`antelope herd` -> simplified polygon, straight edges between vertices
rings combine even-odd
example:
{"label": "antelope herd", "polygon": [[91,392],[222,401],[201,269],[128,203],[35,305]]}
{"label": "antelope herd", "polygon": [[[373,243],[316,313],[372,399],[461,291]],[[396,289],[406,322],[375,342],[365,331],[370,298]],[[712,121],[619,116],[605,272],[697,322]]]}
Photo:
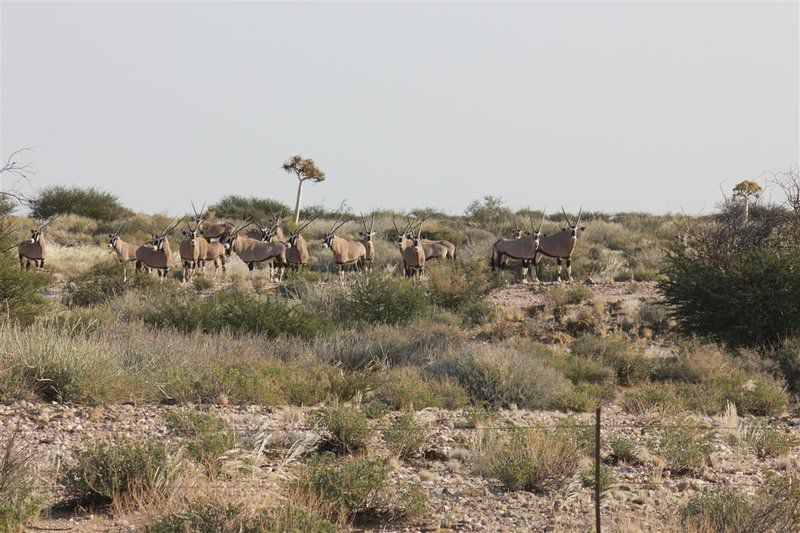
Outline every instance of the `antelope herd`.
{"label": "antelope herd", "polygon": [[[123,265],[123,279],[127,281],[127,263],[135,263],[136,270],[155,270],[163,281],[169,274],[172,258],[168,235],[183,222],[186,226],[179,247],[183,282],[189,281],[197,272],[204,273],[207,262],[213,262],[215,279],[220,266],[225,276],[227,262],[234,252],[252,273],[257,262],[269,266],[270,278],[282,279],[286,269],[299,270],[307,265],[310,257],[307,244],[301,233],[316,217],[301,223],[286,236],[282,228],[286,221],[283,215],[271,216],[267,224],[249,217],[239,226],[229,221],[210,219],[204,204],[199,213],[192,202],[193,218],[174,219],[158,234],[154,234],[151,240],[139,245],[128,243],[119,238],[124,225],[109,233],[107,245]],[[566,265],[568,282],[572,281],[572,257],[579,233],[585,229],[581,225],[582,207],[573,221],[561,207],[566,224],[556,233],[548,235],[542,233],[545,217],[544,211],[537,230],[529,215],[530,232],[526,232],[514,219],[514,231],[511,238],[498,240],[493,244],[490,262],[492,269],[506,269],[514,262],[520,264],[524,276],[528,270],[533,281],[539,282],[538,267],[543,258],[556,259],[558,281],[561,282],[562,260]],[[363,213],[360,218],[363,229],[354,240],[336,234],[345,223],[342,210],[321,239],[322,246],[330,250],[341,278],[347,270],[368,269],[376,257],[375,236],[375,214],[368,225]],[[402,231],[394,220],[394,241],[400,251],[404,275],[421,277],[429,261],[456,259],[456,245],[446,240],[422,239],[424,218],[416,222],[408,219]],[[18,245],[19,266],[29,271],[32,262],[37,269],[44,269],[46,250],[44,230],[55,218],[50,217],[31,230],[30,237]]]}

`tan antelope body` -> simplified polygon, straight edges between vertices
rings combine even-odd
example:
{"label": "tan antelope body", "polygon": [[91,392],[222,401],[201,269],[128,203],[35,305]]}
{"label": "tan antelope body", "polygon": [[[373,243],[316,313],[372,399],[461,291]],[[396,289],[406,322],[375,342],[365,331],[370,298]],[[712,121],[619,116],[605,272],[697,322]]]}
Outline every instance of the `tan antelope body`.
{"label": "tan antelope body", "polygon": [[561,278],[562,258],[566,261],[568,280],[570,282],[574,281],[571,274],[571,256],[575,248],[577,241],[578,231],[584,231],[585,227],[579,227],[582,212],[581,208],[574,224],[569,218],[564,211],[562,206],[562,211],[567,222],[567,227],[555,234],[541,237],[536,256],[531,267],[531,274],[537,282],[538,280],[537,268],[542,257],[556,258],[558,271],[557,279],[560,283]]}
{"label": "tan antelope body", "polygon": [[202,236],[207,240],[218,240],[224,236],[232,233],[236,230],[236,226],[230,222],[225,221],[221,222],[214,222],[203,220],[199,222],[199,227],[202,232]]}
{"label": "tan antelope body", "polygon": [[424,271],[426,260],[426,255],[423,247],[420,242],[419,236],[409,238],[404,238],[400,244],[400,249],[402,257],[405,276],[410,278],[415,272],[419,278]]}
{"label": "tan antelope body", "polygon": [[543,210],[542,219],[538,231],[534,226],[532,221],[529,217],[532,233],[525,235],[514,219],[515,229],[514,238],[510,239],[500,239],[494,243],[492,252],[491,265],[493,269],[499,268],[504,270],[508,265],[510,260],[520,261],[523,265],[523,269],[531,263],[535,258],[540,244],[541,232],[543,226],[545,215]]}
{"label": "tan antelope body", "polygon": [[128,263],[136,261],[136,255],[139,245],[132,244],[124,241],[118,236],[118,232],[108,234],[109,239],[108,243],[108,247],[114,251],[118,259],[123,265],[123,281],[127,281],[127,267]]}
{"label": "tan antelope body", "polygon": [[339,272],[340,276],[344,276],[344,269],[349,266],[356,270],[365,265],[366,257],[366,248],[362,242],[358,240],[351,240],[340,237],[334,234],[344,223],[342,221],[343,213],[341,213],[322,240],[323,247],[330,249],[332,253]]}
{"label": "tan antelope body", "polygon": [[29,270],[32,262],[37,269],[43,269],[44,267],[46,252],[46,245],[43,233],[41,229],[31,230],[31,237],[25,240],[18,245],[18,256],[21,269]]}
{"label": "tan antelope body", "polygon": [[147,244],[139,246],[136,252],[136,270],[138,271],[145,267],[156,270],[160,279],[163,281],[168,275],[171,264],[171,251],[169,241],[167,234],[176,227],[179,222],[175,222],[174,226],[171,222],[167,227],[160,235],[154,235],[154,240]]}
{"label": "tan antelope body", "polygon": [[26,239],[18,245],[18,258],[21,269],[29,270],[32,262],[37,269],[43,269],[44,267],[47,246],[44,237],[44,228],[57,217],[54,215],[45,220],[34,229],[30,230],[30,237]]}
{"label": "tan antelope body", "polygon": [[210,242],[207,242],[207,251],[205,261],[212,261],[215,267],[214,278],[216,278],[219,268],[219,264],[221,261],[221,266],[224,276],[226,273],[226,257],[227,249],[226,245],[217,241]]}
{"label": "tan antelope body", "polygon": [[[456,259],[456,246],[448,240],[438,240],[420,239],[419,241],[424,251],[427,260],[448,259]],[[407,237],[409,238],[413,237],[413,235]]]}
{"label": "tan antelope body", "polygon": [[286,253],[287,263],[294,271],[298,271],[308,264],[310,256],[306,242],[301,233],[310,223],[314,221],[318,217],[314,217],[309,220],[296,227],[289,236],[287,241],[290,246]]}
{"label": "tan antelope body", "polygon": [[366,252],[365,261],[368,265],[373,262],[375,258],[375,246],[373,240],[375,233],[374,228],[375,218],[375,214],[373,213],[370,226],[368,227],[362,214],[361,219],[364,228],[364,232],[359,232],[359,236],[358,240],[364,245]]}
{"label": "tan antelope body", "polygon": [[204,267],[209,248],[209,243],[202,235],[198,228],[196,227],[188,232],[184,231],[183,233],[186,238],[181,241],[179,247],[179,251],[183,267],[183,282],[185,282],[193,276],[195,269]]}
{"label": "tan antelope body", "polygon": [[276,262],[281,267],[286,265],[286,252],[289,246],[285,243],[267,242],[242,236],[235,232],[231,235],[225,238],[225,242],[229,244],[228,254],[234,251],[247,266],[252,275],[255,263],[272,262]]}

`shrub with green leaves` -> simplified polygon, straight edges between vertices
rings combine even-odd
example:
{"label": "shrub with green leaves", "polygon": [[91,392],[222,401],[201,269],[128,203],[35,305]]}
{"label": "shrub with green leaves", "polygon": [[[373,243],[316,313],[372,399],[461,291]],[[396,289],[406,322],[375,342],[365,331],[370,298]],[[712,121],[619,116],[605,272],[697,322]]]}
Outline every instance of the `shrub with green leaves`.
{"label": "shrub with green leaves", "polygon": [[126,291],[134,289],[142,291],[152,290],[159,286],[155,278],[146,273],[136,271],[127,282],[123,280],[123,265],[114,259],[94,264],[89,270],[71,278],[67,283],[62,296],[62,303],[69,307],[85,307],[98,305],[122,295]]}
{"label": "shrub with green leaves", "polygon": [[[18,263],[6,253],[0,253],[0,323],[8,322],[22,326],[27,326],[33,323],[37,317],[45,312],[48,308],[48,301],[40,292],[50,284],[50,276],[44,273],[33,271],[24,271],[20,269]],[[4,249],[11,245],[8,240],[0,239],[0,249]],[[0,218],[0,235],[4,234],[4,221]]]}
{"label": "shrub with green leaves", "polygon": [[329,502],[337,506],[350,517],[363,513],[375,512],[386,505],[388,499],[386,485],[389,467],[383,459],[364,457],[346,457],[340,460],[330,453],[324,453],[310,459],[303,468],[293,486],[293,490],[306,494],[310,494],[311,498]]}
{"label": "shrub with green leaves", "polygon": [[659,285],[667,303],[672,307],[675,319],[685,332],[704,335],[736,345],[756,345],[774,342],[800,333],[800,265],[800,253],[788,249],[780,251],[768,248],[756,249],[743,249],[738,253],[722,259],[714,255],[702,255],[689,248],[667,256],[666,279]]}
{"label": "shrub with green leaves", "polygon": [[37,516],[42,509],[44,500],[37,490],[32,465],[33,455],[17,445],[16,438],[17,434],[13,432],[10,436],[0,441],[0,531],[13,531],[22,530],[22,526],[29,520]]}
{"label": "shrub with green leaves", "polygon": [[403,367],[387,371],[385,377],[380,383],[375,391],[375,398],[398,410],[416,410],[431,407],[440,407],[448,409],[457,409],[467,404],[469,399],[465,390],[453,380],[446,377],[442,379],[424,376],[419,369],[411,367]]}
{"label": "shrub with green leaves", "polygon": [[245,505],[207,500],[192,503],[182,510],[168,514],[145,528],[148,533],[177,533],[194,532],[237,533],[275,533],[296,532],[337,533],[337,527],[311,510],[289,504],[278,507],[253,510],[246,509]]}
{"label": "shrub with green leaves", "polygon": [[648,377],[654,365],[652,361],[646,358],[639,348],[626,338],[620,335],[609,337],[600,337],[596,335],[588,334],[577,338],[571,346],[572,356],[600,361],[614,370],[618,382],[622,385],[630,385],[642,382]]}
{"label": "shrub with green leaves", "polygon": [[340,304],[340,315],[342,319],[357,322],[392,324],[400,324],[422,316],[429,312],[429,306],[428,297],[424,289],[420,285],[409,280],[375,274],[365,274],[357,278],[352,285]]}
{"label": "shrub with green leaves", "polygon": [[142,504],[149,504],[167,500],[181,481],[182,470],[178,465],[174,454],[163,441],[156,439],[139,442],[123,437],[111,443],[107,442],[90,443],[85,449],[75,449],[73,453],[74,463],[63,472],[59,480],[71,500],[82,505],[104,505],[113,504],[122,507],[130,507]]}
{"label": "shrub with green leaves", "polygon": [[[599,482],[600,492],[606,492],[612,489],[616,482],[616,478],[614,474],[613,468],[605,465],[600,465],[600,477]],[[592,490],[594,493],[596,484],[596,472],[594,466],[588,466],[581,474],[581,485]]]}
{"label": "shrub with green leaves", "polygon": [[400,494],[400,507],[403,518],[408,519],[420,518],[426,516],[428,511],[430,496],[419,484],[415,483],[402,488]]}
{"label": "shrub with green leaves", "polygon": [[576,473],[582,453],[580,447],[570,432],[559,429],[517,429],[510,432],[489,432],[481,438],[472,452],[476,468],[480,475],[499,479],[508,490],[515,491],[519,490],[540,493],[558,489]]}
{"label": "shrub with green leaves", "polygon": [[428,369],[433,375],[452,378],[465,389],[474,402],[483,402],[496,406],[508,406],[512,404],[528,409],[559,408],[564,397],[572,393],[574,387],[560,372],[551,366],[549,349],[538,345],[529,350],[506,348],[473,348],[463,353],[451,354],[432,364]]}
{"label": "shrub with green leaves", "polygon": [[428,276],[427,284],[433,301],[438,306],[456,311],[463,311],[474,307],[478,304],[494,289],[500,286],[499,277],[493,275],[485,261],[471,260],[460,262],[447,261],[433,264],[426,269]]}
{"label": "shrub with green leaves", "polygon": [[285,335],[309,338],[329,333],[333,327],[329,319],[299,306],[293,306],[282,300],[272,297],[262,298],[250,293],[237,290],[218,292],[205,297],[184,293],[161,293],[151,296],[148,300],[148,305],[140,309],[141,317],[148,326],[159,328],[174,328],[180,331],[189,332],[199,330],[207,333],[211,332],[228,331],[236,333],[258,333],[273,337]]}
{"label": "shrub with green leaves", "polygon": [[118,220],[131,214],[131,211],[122,205],[116,195],[96,188],[90,188],[55,186],[50,186],[44,188],[38,196],[33,199],[30,206],[32,213],[41,218],[47,218],[54,215],[67,214],[75,214],[103,222]]}
{"label": "shrub with green leaves", "polygon": [[248,217],[255,217],[259,219],[267,220],[271,216],[277,216],[282,212],[285,214],[290,212],[289,207],[277,200],[266,198],[248,197],[237,195],[230,195],[224,197],[215,204],[211,205],[208,209],[220,218],[242,220]]}
{"label": "shrub with green leaves", "polygon": [[591,300],[594,296],[591,290],[582,285],[577,285],[571,288],[555,287],[549,290],[547,294],[548,298],[553,305],[560,306],[571,304],[577,304],[587,300]]}
{"label": "shrub with green leaves", "polygon": [[639,460],[637,456],[634,443],[630,440],[621,436],[615,436],[610,439],[609,444],[611,448],[611,454],[610,459],[615,464],[620,462],[628,464],[637,464]]}
{"label": "shrub with green leaves", "polygon": [[382,435],[387,447],[401,458],[406,459],[411,457],[418,453],[426,441],[426,431],[424,426],[417,422],[412,414],[404,413],[393,420],[390,426],[382,430]]}
{"label": "shrub with green leaves", "polygon": [[373,432],[367,424],[367,416],[362,410],[344,404],[325,408],[314,417],[314,424],[323,431],[323,438],[327,444],[339,453],[352,453],[363,449]]}
{"label": "shrub with green leaves", "polygon": [[218,473],[222,463],[222,456],[227,452],[237,447],[238,439],[236,432],[226,423],[218,417],[208,413],[189,411],[175,411],[167,414],[165,418],[167,426],[174,434],[180,436],[190,456],[204,466],[209,474],[214,475]]}
{"label": "shrub with green leaves", "polygon": [[791,532],[800,530],[800,479],[790,476],[769,474],[765,485],[761,487],[752,495],[746,495],[727,488],[716,491],[706,490],[692,497],[681,513],[682,525],[686,531],[699,533],[712,531],[722,533],[752,532],[759,531]]}
{"label": "shrub with green leaves", "polygon": [[790,433],[783,431],[771,426],[764,421],[754,421],[750,422],[743,422],[740,426],[739,433],[743,441],[752,447],[758,457],[762,459],[784,455],[790,451],[798,444],[798,439]]}
{"label": "shrub with green leaves", "polygon": [[711,442],[714,436],[714,432],[704,427],[687,417],[677,417],[669,421],[658,443],[657,451],[666,462],[666,467],[675,474],[682,474],[696,472],[705,466],[712,450]]}

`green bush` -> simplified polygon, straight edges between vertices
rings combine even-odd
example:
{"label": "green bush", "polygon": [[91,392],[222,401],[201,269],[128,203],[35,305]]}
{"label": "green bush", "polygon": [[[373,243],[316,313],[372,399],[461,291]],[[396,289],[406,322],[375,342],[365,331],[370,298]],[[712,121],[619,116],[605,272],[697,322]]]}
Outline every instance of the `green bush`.
{"label": "green bush", "polygon": [[0,531],[21,531],[25,522],[37,516],[41,510],[44,502],[42,497],[37,490],[33,467],[33,455],[16,445],[16,432],[0,441]]}
{"label": "green bush", "polygon": [[392,324],[400,324],[424,315],[429,312],[428,296],[420,285],[410,280],[402,279],[374,274],[366,274],[356,279],[340,304],[340,315],[342,319],[357,322]]}
{"label": "green bush", "polygon": [[418,484],[414,483],[402,489],[400,493],[400,501],[403,518],[409,519],[425,517],[427,515],[430,497],[426,491]]}
{"label": "green bush", "polygon": [[730,533],[764,531],[786,532],[797,531],[800,527],[800,480],[795,477],[768,475],[767,483],[752,495],[739,494],[730,489],[711,491],[706,490],[691,498],[682,512],[682,525],[686,531],[699,533],[706,532]]}
{"label": "green bush", "polygon": [[0,217],[4,217],[10,215],[15,211],[16,205],[14,201],[10,198],[5,195],[0,194]]}
{"label": "green bush", "polygon": [[215,293],[203,298],[187,293],[166,293],[155,295],[148,300],[148,305],[141,310],[141,317],[148,326],[159,328],[174,328],[180,331],[189,332],[199,330],[207,333],[211,332],[228,331],[236,333],[258,333],[273,337],[285,335],[309,338],[329,333],[333,327],[329,319],[298,306],[292,306],[283,301],[273,297],[264,299],[250,293],[237,290]]}
{"label": "green bush", "polygon": [[429,366],[428,371],[434,375],[453,379],[465,389],[472,400],[480,403],[484,402],[496,406],[506,406],[515,405],[522,408],[536,409],[559,408],[559,400],[573,391],[573,385],[549,363],[550,353],[547,348],[537,346],[531,352],[506,348],[472,348],[465,353],[448,355]]}
{"label": "green bush", "polygon": [[[27,326],[33,323],[36,317],[44,313],[48,307],[48,301],[40,292],[50,284],[50,276],[41,272],[29,271],[22,271],[15,260],[6,253],[0,253],[0,323],[9,322],[23,326]],[[4,239],[0,239],[0,251],[12,245]],[[0,218],[0,235],[4,234],[6,223]]]}
{"label": "green bush", "polygon": [[771,359],[777,362],[785,380],[788,388],[794,395],[800,396],[800,336],[794,336],[785,340],[768,353]]}
{"label": "green bush", "polygon": [[681,474],[697,472],[705,466],[712,450],[711,443],[714,433],[686,417],[677,417],[668,422],[669,428],[665,429],[658,443],[658,451],[665,461],[668,469],[674,474]]}
{"label": "green bush", "polygon": [[492,273],[485,261],[473,260],[460,262],[449,261],[436,263],[427,268],[428,278],[427,282],[432,301],[438,306],[456,311],[465,310],[478,306],[489,293],[500,285],[499,278]]}
{"label": "green bush", "polygon": [[421,374],[420,370],[412,367],[404,367],[388,371],[375,391],[375,398],[395,409],[402,410],[408,410],[423,409],[429,407],[442,407],[448,409],[456,409],[462,407],[468,403],[468,397],[466,391],[457,383],[450,379],[425,378]]}
{"label": "green bush", "polygon": [[684,331],[704,335],[736,345],[756,345],[775,342],[800,332],[800,264],[800,254],[787,249],[780,252],[766,248],[755,250],[743,250],[724,261],[714,256],[705,256],[688,250],[681,250],[667,258],[666,274],[668,279],[659,284],[667,303],[672,306],[675,319]]}
{"label": "green bush", "polygon": [[[600,465],[600,492],[606,492],[612,489],[616,482],[616,479],[613,468],[604,465]],[[594,466],[588,466],[581,474],[581,485],[592,490],[594,493],[596,484],[596,476]]]}
{"label": "green bush", "polygon": [[584,301],[593,299],[594,295],[590,289],[582,285],[577,285],[571,288],[555,287],[549,290],[547,294],[548,298],[553,305],[560,306],[571,304],[578,304]]}
{"label": "green bush", "polygon": [[218,202],[210,206],[208,210],[214,213],[218,218],[243,220],[249,216],[257,217],[266,223],[270,215],[278,216],[282,212],[287,216],[291,211],[289,207],[279,201],[267,198],[246,197],[235,195],[230,195],[223,198]]}
{"label": "green bush", "polygon": [[760,459],[782,456],[792,450],[798,443],[798,439],[791,434],[770,426],[765,421],[759,422],[743,423],[740,428],[739,432],[745,442],[752,447]]}
{"label": "green bush", "polygon": [[413,415],[405,413],[394,419],[390,426],[382,430],[382,436],[387,445],[390,450],[401,458],[406,459],[418,453],[426,440],[426,431],[424,427],[416,422]]}
{"label": "green bush", "polygon": [[314,419],[314,424],[322,430],[324,440],[327,445],[339,453],[352,453],[364,449],[373,432],[367,424],[367,416],[362,410],[345,405],[339,405],[327,408],[318,413]]}
{"label": "green bush", "polygon": [[609,444],[611,448],[611,454],[610,458],[613,463],[638,464],[638,459],[633,442],[626,438],[621,436],[615,436],[610,439]]}
{"label": "green bush", "polygon": [[146,273],[138,272],[128,281],[123,281],[123,265],[114,259],[94,264],[89,270],[71,278],[67,283],[62,296],[62,303],[69,307],[85,307],[102,304],[119,296],[130,289],[151,290],[158,286],[156,279]]}
{"label": "green bush", "polygon": [[481,438],[474,451],[474,459],[478,473],[484,476],[499,479],[508,490],[516,491],[520,490],[541,493],[560,488],[577,470],[582,453],[579,446],[570,433],[562,430],[518,429],[507,434],[495,432],[489,433]]}
{"label": "green bush", "polygon": [[278,507],[249,511],[242,505],[208,500],[196,502],[179,511],[168,514],[145,528],[148,533],[184,533],[188,532],[241,533],[276,533],[297,532],[336,533],[337,527],[311,510],[289,504]]}
{"label": "green bush", "polygon": [[325,453],[310,459],[300,473],[293,486],[294,490],[304,494],[310,494],[311,498],[329,502],[337,506],[347,515],[353,518],[356,514],[374,512],[386,505],[387,500],[386,485],[389,468],[384,459],[363,457],[348,457],[338,460],[332,453]]}
{"label": "green bush", "polygon": [[642,382],[648,377],[653,367],[652,361],[646,358],[639,348],[623,336],[601,337],[587,333],[576,339],[571,346],[573,356],[602,361],[606,365],[614,370],[619,383],[626,386]]}
{"label": "green bush", "polygon": [[218,417],[208,413],[189,411],[176,411],[167,414],[165,418],[167,426],[174,434],[180,436],[190,456],[204,466],[209,474],[216,475],[220,470],[223,454],[237,447],[238,439],[236,432]]}
{"label": "green bush", "polygon": [[92,505],[107,505],[112,503],[116,506],[127,507],[167,500],[181,483],[180,470],[177,466],[173,454],[162,440],[155,439],[139,442],[123,437],[113,443],[103,442],[91,443],[84,449],[75,449],[73,455],[75,463],[63,472],[59,480],[71,500],[77,503]]}
{"label": "green bush", "polygon": [[89,188],[54,186],[44,188],[38,196],[33,199],[30,206],[32,213],[41,218],[47,218],[54,215],[73,214],[82,216],[103,222],[118,220],[132,214],[130,210],[122,206],[116,195],[96,188]]}

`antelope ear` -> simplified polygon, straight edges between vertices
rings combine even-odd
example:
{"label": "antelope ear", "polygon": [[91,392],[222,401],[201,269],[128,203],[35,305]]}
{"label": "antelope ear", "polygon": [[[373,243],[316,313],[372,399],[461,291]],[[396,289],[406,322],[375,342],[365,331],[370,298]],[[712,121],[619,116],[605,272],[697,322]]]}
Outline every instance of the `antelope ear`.
{"label": "antelope ear", "polygon": [[112,234],[108,234],[108,237],[111,238],[112,238],[113,235]]}
{"label": "antelope ear", "polygon": [[566,231],[567,228],[563,227],[561,227],[561,231]]}
{"label": "antelope ear", "polygon": [[585,226],[581,226],[580,229],[580,231],[584,231],[586,228]]}

